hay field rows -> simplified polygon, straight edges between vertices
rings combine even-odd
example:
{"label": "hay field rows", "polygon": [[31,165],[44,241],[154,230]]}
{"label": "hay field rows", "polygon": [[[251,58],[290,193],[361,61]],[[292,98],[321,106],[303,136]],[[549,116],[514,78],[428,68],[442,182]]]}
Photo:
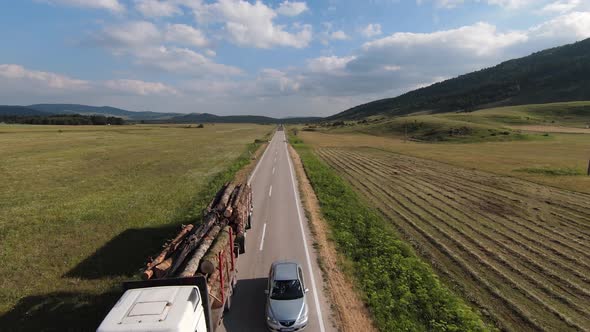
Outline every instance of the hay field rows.
{"label": "hay field rows", "polygon": [[590,195],[553,188],[509,177],[455,167],[449,165],[370,148],[324,148],[317,149],[318,154],[352,183],[354,187],[370,199],[395,226],[402,236],[412,244],[458,292],[481,309],[499,328],[510,331],[533,330],[560,331],[590,330]]}

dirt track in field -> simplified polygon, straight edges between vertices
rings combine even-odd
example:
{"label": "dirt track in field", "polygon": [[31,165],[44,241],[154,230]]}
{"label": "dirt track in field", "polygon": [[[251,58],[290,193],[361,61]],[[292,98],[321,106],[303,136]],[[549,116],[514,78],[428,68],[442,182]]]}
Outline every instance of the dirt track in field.
{"label": "dirt track in field", "polygon": [[318,154],[348,179],[354,187],[370,199],[393,224],[404,238],[413,244],[419,253],[430,261],[439,274],[467,299],[482,309],[483,313],[501,329],[512,331],[534,330],[557,331],[590,331],[590,195],[562,190],[512,178],[462,168],[370,148],[319,148]]}

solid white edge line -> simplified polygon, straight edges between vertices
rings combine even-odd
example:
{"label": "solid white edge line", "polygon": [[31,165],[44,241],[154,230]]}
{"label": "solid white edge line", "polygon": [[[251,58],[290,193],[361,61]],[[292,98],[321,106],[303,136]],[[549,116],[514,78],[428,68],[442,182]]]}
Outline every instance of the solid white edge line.
{"label": "solid white edge line", "polygon": [[265,223],[264,222],[263,229],[260,245],[259,247],[259,251],[262,251],[263,249],[265,234],[265,232],[267,224]]}
{"label": "solid white edge line", "polygon": [[272,184],[269,189],[269,197],[271,197],[272,193]]}
{"label": "solid white edge line", "polygon": [[262,156],[258,162],[254,170],[248,179],[247,184],[250,185],[253,178],[258,170],[258,169],[265,157],[268,150],[274,139],[274,135],[273,138],[267,146]]}
{"label": "solid white edge line", "polygon": [[300,206],[299,197],[295,185],[296,182],[294,177],[293,168],[290,155],[288,149],[287,143],[285,143],[286,153],[287,151],[287,157],[289,164],[289,170],[291,175],[292,185],[293,191],[295,196],[297,212],[305,251],[308,268],[310,274],[313,293],[314,297],[314,301],[316,308],[317,313],[321,332],[325,332],[325,328],[319,302],[318,294],[316,286],[314,274],[312,268],[310,256],[306,238],[305,235],[303,223],[300,210]]}

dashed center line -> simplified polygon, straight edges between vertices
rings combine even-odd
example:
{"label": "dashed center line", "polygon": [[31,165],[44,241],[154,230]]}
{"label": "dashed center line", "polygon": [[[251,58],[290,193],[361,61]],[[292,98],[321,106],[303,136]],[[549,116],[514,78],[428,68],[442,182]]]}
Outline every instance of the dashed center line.
{"label": "dashed center line", "polygon": [[263,228],[263,230],[260,244],[259,249],[261,252],[263,249],[265,235],[266,225],[268,224],[264,223]]}
{"label": "dashed center line", "polygon": [[269,191],[269,197],[271,197],[272,193],[272,186],[271,184]]}
{"label": "dashed center line", "polygon": [[275,172],[275,167],[273,167],[272,172],[273,176]]}

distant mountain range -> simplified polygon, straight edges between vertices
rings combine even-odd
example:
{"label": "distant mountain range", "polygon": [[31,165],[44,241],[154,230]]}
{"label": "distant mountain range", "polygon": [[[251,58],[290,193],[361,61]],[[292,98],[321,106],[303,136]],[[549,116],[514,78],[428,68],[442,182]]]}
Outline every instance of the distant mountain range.
{"label": "distant mountain range", "polygon": [[27,106],[26,107],[35,110],[53,114],[65,114],[100,115],[121,117],[127,120],[132,120],[136,121],[145,120],[159,120],[168,119],[176,116],[183,115],[180,113],[169,113],[147,112],[135,112],[108,106],[99,106],[101,107],[75,104],[36,104]]}
{"label": "distant mountain range", "polygon": [[357,106],[327,118],[326,120],[345,120],[360,119],[375,115],[383,115],[396,116],[425,111],[433,113],[468,111],[495,106],[532,104],[565,101],[575,101],[590,100],[590,38],[576,43],[541,51],[525,57],[504,62],[496,66],[467,74],[406,93],[394,98],[383,99]]}
{"label": "distant mountain range", "polygon": [[192,113],[187,115],[176,116],[166,120],[166,122],[179,123],[202,123],[200,122],[209,123],[252,123],[267,124],[282,123],[286,124],[315,122],[323,119],[319,117],[292,117],[279,119],[270,117],[249,115],[235,116],[219,116],[207,113]]}
{"label": "distant mountain range", "polygon": [[302,123],[313,122],[323,119],[319,117],[293,117],[281,119],[262,116],[243,115],[229,116],[219,116],[207,113],[192,113],[188,114],[176,113],[140,112],[135,112],[107,106],[99,106],[101,107],[73,104],[37,104],[26,106],[0,106],[0,116],[12,115],[23,116],[45,116],[55,114],[70,114],[93,115],[99,115],[120,117],[126,120],[149,123],[258,123],[262,124],[285,123]]}

